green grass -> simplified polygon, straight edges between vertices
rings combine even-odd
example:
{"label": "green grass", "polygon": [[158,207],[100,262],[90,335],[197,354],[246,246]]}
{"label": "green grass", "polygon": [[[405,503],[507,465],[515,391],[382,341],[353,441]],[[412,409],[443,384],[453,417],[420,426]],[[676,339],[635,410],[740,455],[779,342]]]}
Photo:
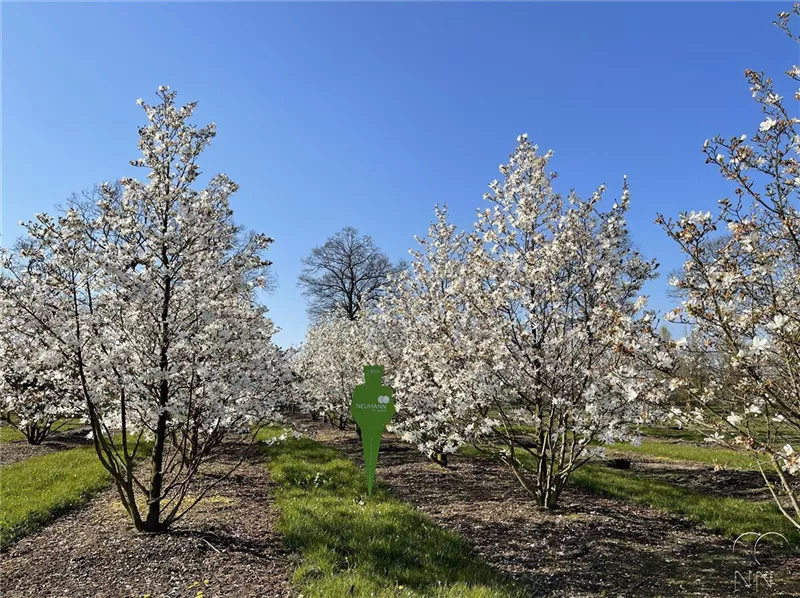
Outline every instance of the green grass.
{"label": "green grass", "polygon": [[31,458],[0,468],[0,547],[5,547],[66,511],[84,503],[109,484],[110,476],[100,463],[93,447],[73,449]]}
{"label": "green grass", "polygon": [[[411,506],[390,496],[379,483],[372,496],[366,498],[364,472],[338,451],[305,438],[263,448],[269,459],[267,467],[277,486],[275,501],[281,513],[279,528],[288,547],[301,557],[292,579],[306,597],[368,596],[373,597],[406,596],[482,598],[520,596],[521,590],[514,588],[471,554],[467,545],[456,535],[440,528]],[[276,432],[264,430],[260,438],[267,438]]]}
{"label": "green grass", "polygon": [[687,490],[668,483],[641,476],[629,471],[613,469],[597,464],[588,464],[574,471],[570,479],[572,484],[613,497],[634,502],[665,511],[682,515],[713,531],[735,538],[746,532],[779,532],[785,535],[795,547],[800,548],[800,534],[781,514],[776,505],[769,501],[755,501],[711,495]]}
{"label": "green grass", "polygon": [[675,461],[685,461],[722,466],[727,469],[746,470],[759,470],[753,454],[745,452],[740,452],[710,444],[698,445],[682,442],[670,443],[654,440],[642,440],[640,447],[625,443],[620,443],[608,446],[608,453],[629,452]]}
{"label": "green grass", "polygon": [[[0,467],[0,548],[4,548],[64,513],[85,503],[110,483],[111,477],[99,460],[93,446],[86,446],[34,457]],[[152,452],[152,443],[142,442],[136,457],[137,461],[146,457]],[[116,445],[121,445],[121,435],[117,434],[114,441]]]}
{"label": "green grass", "polygon": [[[644,436],[656,438],[673,439],[702,443],[706,437],[704,433],[696,430],[682,429],[672,426],[660,426],[656,427],[643,427],[639,429]],[[788,440],[793,440],[798,438],[797,429],[792,426],[787,424],[779,425],[771,424],[767,427],[763,422],[757,421],[750,424],[757,439],[766,436],[768,430],[774,435],[780,435],[784,437]]]}
{"label": "green grass", "polygon": [[642,435],[649,437],[672,439],[677,439],[696,442],[704,442],[705,435],[699,432],[683,428],[669,427],[641,427],[640,431]]}
{"label": "green grass", "polygon": [[25,440],[25,435],[20,432],[15,428],[9,425],[4,424],[0,426],[0,443],[21,440]]}
{"label": "green grass", "polygon": [[90,425],[78,418],[74,418],[62,422],[58,422],[54,425],[55,433],[64,432],[86,426]]}

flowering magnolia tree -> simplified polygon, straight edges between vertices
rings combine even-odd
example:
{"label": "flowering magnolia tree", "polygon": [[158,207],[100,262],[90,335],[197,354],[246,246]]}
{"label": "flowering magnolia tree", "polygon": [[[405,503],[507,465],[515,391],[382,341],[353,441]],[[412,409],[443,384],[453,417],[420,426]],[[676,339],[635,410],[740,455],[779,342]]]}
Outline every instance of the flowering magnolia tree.
{"label": "flowering magnolia tree", "polygon": [[299,357],[307,400],[319,410],[336,414],[344,423],[353,387],[361,381],[361,366],[373,360],[387,365],[387,381],[396,388],[397,420],[391,428],[440,463],[466,441],[502,460],[541,506],[554,507],[571,472],[592,457],[591,443],[634,439],[636,424],[648,422],[654,414],[650,407],[663,383],[658,370],[671,371],[673,360],[640,293],[643,284],[655,276],[656,263],[644,260],[630,245],[624,217],[630,199],[626,185],[621,200],[605,212],[599,209],[604,187],[583,202],[573,194],[566,200],[552,190],[553,175],[545,171],[551,154],[540,155],[523,135],[509,163],[501,166],[504,182],[493,182],[487,198],[494,206],[481,213],[473,231],[459,232],[447,222],[445,210],[436,210],[436,221],[413,255],[412,269],[395,278],[375,311],[353,322],[334,319],[311,328]]}
{"label": "flowering magnolia tree", "polygon": [[466,441],[502,460],[541,506],[554,507],[571,472],[592,457],[591,443],[634,439],[636,424],[648,422],[654,414],[647,405],[654,401],[663,382],[658,370],[670,371],[674,362],[656,328],[653,314],[644,310],[647,297],[639,296],[643,284],[655,275],[656,263],[644,260],[630,245],[624,217],[630,197],[626,186],[619,202],[603,213],[599,208],[604,187],[584,202],[572,193],[567,201],[552,190],[553,175],[546,172],[550,154],[540,155],[523,135],[509,163],[500,167],[505,180],[493,182],[487,198],[494,206],[480,213],[473,231],[459,233],[446,219],[446,211],[437,209],[437,219],[414,256],[411,271],[401,275],[379,305],[374,321],[394,327],[400,352],[393,363],[394,385],[397,392],[398,420],[392,428],[440,463]]}
{"label": "flowering magnolia tree", "polygon": [[472,338],[483,345],[481,355],[492,374],[489,417],[497,420],[492,433],[479,447],[500,457],[541,506],[554,507],[571,472],[588,460],[594,451],[588,447],[594,441],[608,443],[635,439],[633,425],[648,421],[652,414],[646,406],[656,395],[660,382],[655,371],[673,367],[670,355],[659,348],[664,342],[655,330],[653,314],[645,311],[646,297],[640,295],[643,284],[655,276],[656,263],[644,259],[631,247],[624,217],[629,203],[629,189],[624,185],[621,199],[606,211],[599,211],[604,185],[584,202],[572,192],[566,200],[552,189],[553,174],[546,171],[551,154],[540,155],[523,134],[508,164],[500,166],[503,182],[493,181],[486,198],[493,206],[479,213],[462,290],[478,317]]}
{"label": "flowering magnolia tree", "polygon": [[[58,351],[46,346],[42,348],[30,342],[31,338],[40,338],[41,330],[39,324],[31,314],[0,298],[0,415],[4,421],[24,434],[30,444],[39,444],[65,424],[65,418],[81,413],[79,397],[70,390],[69,378],[71,374]],[[36,271],[23,271],[19,280],[7,280],[6,284],[14,286],[17,293],[33,286],[31,281],[37,277]]]}
{"label": "flowering magnolia tree", "polygon": [[[200,488],[196,475],[201,464],[213,456],[226,434],[248,432],[253,424],[271,417],[285,377],[279,354],[271,339],[276,329],[255,300],[255,289],[268,283],[268,261],[262,256],[272,240],[261,234],[246,234],[233,223],[228,199],[238,188],[226,175],[217,175],[200,191],[192,187],[200,172],[195,160],[215,135],[215,125],[198,128],[188,123],[196,104],[176,106],[174,92],[163,86],[158,92],[159,104],[151,106],[139,100],[149,123],[139,129],[141,157],[131,163],[147,170],[147,182],[123,178],[121,188],[105,185],[97,202],[74,202],[58,217],[39,215],[29,224],[23,250],[5,255],[0,290],[3,308],[22,314],[36,324],[21,332],[36,357],[31,364],[51,361],[70,373],[65,392],[79,397],[85,405],[99,459],[115,481],[121,500],[138,530],[159,532],[185,515],[218,480]],[[144,479],[134,463],[151,446],[149,475]]]}
{"label": "flowering magnolia tree", "polygon": [[[302,345],[292,358],[291,367],[296,375],[294,386],[295,400],[301,409],[316,418],[321,417],[335,427],[345,429],[351,420],[350,407],[353,389],[364,382],[363,366],[373,364],[387,364],[387,354],[384,350],[387,328],[381,328],[365,312],[353,319],[342,315],[332,315],[309,327]],[[387,365],[384,381],[391,381],[391,364]]]}
{"label": "flowering magnolia tree", "polygon": [[482,358],[480,343],[475,342],[476,320],[481,315],[474,311],[460,287],[466,276],[465,262],[468,248],[466,234],[457,232],[455,226],[447,222],[446,209],[436,208],[436,222],[430,226],[427,238],[419,240],[420,248],[410,252],[413,258],[412,269],[401,274],[380,304],[375,326],[385,329],[393,326],[397,333],[391,345],[394,349],[393,369],[396,373],[393,381],[397,406],[396,422],[389,427],[436,462],[446,467],[448,454],[455,452],[461,445],[490,430],[490,422],[486,417],[490,387],[486,360]]}
{"label": "flowering magnolia tree", "polygon": [[339,429],[345,429],[350,419],[349,408],[353,389],[363,381],[363,340],[359,330],[359,321],[343,317],[331,317],[312,326],[308,329],[302,346],[293,357],[291,364],[293,370],[297,372],[297,379],[295,383],[296,400],[300,408],[316,419],[320,417]]}
{"label": "flowering magnolia tree", "polygon": [[[744,73],[763,115],[761,124],[749,141],[746,134],[728,139],[719,136],[703,144],[708,163],[715,165],[723,176],[735,184],[735,199],[721,200],[719,213],[683,213],[676,221],[659,218],[669,236],[678,244],[687,258],[682,271],[670,281],[683,297],[682,305],[667,316],[674,321],[688,323],[710,353],[702,385],[688,377],[677,377],[671,385],[693,398],[691,409],[674,408],[673,415],[679,422],[706,430],[710,440],[753,451],[769,490],[785,516],[800,529],[800,311],[800,215],[798,211],[800,120],[792,115],[770,79],[763,74],[748,70]],[[781,13],[777,23],[791,35],[788,27],[790,12]],[[786,73],[792,81],[800,81],[800,68],[795,66]],[[800,16],[797,3],[792,12]]]}

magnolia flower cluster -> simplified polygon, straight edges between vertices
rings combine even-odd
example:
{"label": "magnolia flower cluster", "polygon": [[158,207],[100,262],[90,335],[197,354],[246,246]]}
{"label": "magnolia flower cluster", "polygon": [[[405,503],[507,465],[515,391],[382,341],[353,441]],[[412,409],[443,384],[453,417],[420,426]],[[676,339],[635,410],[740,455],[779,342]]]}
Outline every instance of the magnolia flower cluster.
{"label": "magnolia flower cluster", "polygon": [[482,358],[478,336],[480,314],[474,311],[460,290],[468,275],[466,268],[467,236],[448,223],[446,210],[436,207],[436,222],[431,225],[426,239],[418,239],[420,247],[410,252],[413,260],[410,270],[403,272],[381,302],[378,316],[374,318],[375,326],[393,327],[401,332],[402,340],[394,366],[394,384],[397,400],[396,422],[391,429],[428,456],[443,464],[447,464],[447,455],[454,452],[462,445],[490,432],[493,421],[485,416],[491,391],[489,363]]}
{"label": "magnolia flower cluster", "polygon": [[321,417],[338,427],[345,428],[350,418],[349,412],[352,392],[356,385],[363,383],[363,366],[366,360],[362,320],[353,320],[339,316],[323,320],[309,328],[301,350],[294,354],[290,361],[292,369],[298,373],[294,386],[296,404],[304,411],[315,417]]}
{"label": "magnolia flower cluster", "polygon": [[472,235],[467,262],[469,274],[463,291],[475,312],[482,314],[478,329],[495,394],[490,411],[500,415],[491,442],[505,447],[504,458],[525,487],[546,507],[555,503],[570,473],[588,458],[587,446],[593,441],[610,442],[635,439],[635,425],[649,421],[661,384],[654,372],[672,368],[672,361],[655,332],[654,314],[644,310],[647,298],[640,295],[643,284],[655,276],[656,263],[646,260],[631,246],[624,217],[630,201],[626,183],[619,199],[606,211],[600,211],[606,187],[602,186],[586,201],[571,193],[566,199],[552,189],[555,176],[547,171],[551,153],[541,154],[523,135],[508,164],[500,168],[504,180],[493,182],[486,197],[493,207],[481,212]]}
{"label": "magnolia flower cluster", "polygon": [[[38,444],[58,427],[58,421],[81,413],[79,397],[72,391],[71,378],[73,373],[64,362],[62,354],[53,346],[40,347],[30,341],[38,336],[39,326],[34,312],[15,308],[4,296],[0,296],[0,413],[5,421],[23,432],[31,444]],[[21,288],[28,287],[35,276],[33,272],[26,271],[13,283]],[[10,262],[7,250],[0,258],[0,269]]]}

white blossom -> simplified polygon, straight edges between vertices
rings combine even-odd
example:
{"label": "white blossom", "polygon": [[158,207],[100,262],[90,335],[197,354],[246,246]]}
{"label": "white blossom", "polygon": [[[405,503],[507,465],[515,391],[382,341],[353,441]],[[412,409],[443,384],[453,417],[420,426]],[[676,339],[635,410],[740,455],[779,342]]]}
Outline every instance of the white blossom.
{"label": "white blossom", "polygon": [[758,129],[762,132],[767,132],[777,124],[777,120],[772,118],[767,117],[760,125]]}

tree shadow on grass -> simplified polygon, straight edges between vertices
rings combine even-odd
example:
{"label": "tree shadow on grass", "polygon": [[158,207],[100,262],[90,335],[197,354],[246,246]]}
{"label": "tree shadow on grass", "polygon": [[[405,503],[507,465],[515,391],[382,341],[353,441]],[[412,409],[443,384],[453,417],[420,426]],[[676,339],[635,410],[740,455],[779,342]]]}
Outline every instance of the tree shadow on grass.
{"label": "tree shadow on grass", "polygon": [[[754,500],[767,500],[771,499],[760,472],[729,469],[714,471],[711,466],[684,465],[679,462],[649,461],[647,462],[634,462],[632,470],[638,475],[645,476],[672,484],[701,493]],[[768,478],[774,484],[780,484],[776,476],[768,471]]]}
{"label": "tree shadow on grass", "polygon": [[269,466],[274,481],[280,485],[275,497],[282,512],[279,528],[288,547],[304,558],[294,578],[311,594],[328,595],[349,582],[351,593],[363,596],[401,586],[417,591],[422,595],[485,596],[517,596],[530,595],[479,560],[459,535],[440,528],[421,512],[389,495],[380,483],[370,498],[364,495],[364,473],[339,452],[305,439],[266,449],[271,458]]}

